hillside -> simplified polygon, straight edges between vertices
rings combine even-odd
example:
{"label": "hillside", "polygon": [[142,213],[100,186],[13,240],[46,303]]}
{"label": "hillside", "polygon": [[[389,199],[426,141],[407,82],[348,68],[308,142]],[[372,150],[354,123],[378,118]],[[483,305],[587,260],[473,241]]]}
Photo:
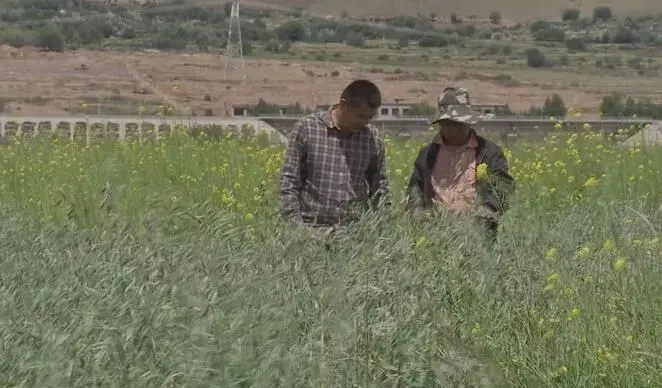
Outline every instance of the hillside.
{"label": "hillside", "polygon": [[[224,70],[231,4],[223,1],[195,0],[165,0],[142,5],[120,0],[116,3],[86,2],[81,5],[57,0],[0,0],[0,69],[0,113],[100,114],[125,115],[163,113],[167,104],[180,114],[232,115],[234,105],[260,105],[249,109],[251,114],[300,114],[317,105],[330,103],[350,79],[369,78],[378,82],[387,101],[398,99],[414,106],[407,114],[428,116],[435,109],[430,104],[445,86],[459,83],[471,89],[477,103],[508,105],[499,115],[564,116],[570,108],[585,115],[601,113],[615,117],[633,116],[662,119],[662,15],[649,11],[636,18],[602,6],[601,18],[592,21],[592,11],[581,14],[567,12],[563,22],[558,15],[528,23],[495,22],[478,14],[475,19],[456,10],[456,18],[445,20],[454,12],[394,17],[362,17],[352,14],[332,18],[321,12],[295,10],[290,7],[302,4],[313,10],[322,3],[278,0],[242,0],[242,53],[246,60],[245,78],[238,70]],[[503,9],[485,10],[486,15],[499,10],[505,19],[513,19]]]}
{"label": "hillside", "polygon": [[[461,16],[477,15],[486,17],[492,11],[500,11],[504,18],[519,21],[547,18],[558,18],[564,8],[574,3],[564,0],[465,0],[461,1],[449,0],[335,0],[331,1],[317,0],[259,0],[259,2],[288,7],[301,7],[312,12],[334,14],[340,14],[344,11],[348,13],[350,17],[375,16],[388,16],[424,14],[435,13],[441,16],[446,16],[453,12]],[[633,0],[626,2],[611,2],[596,0],[585,0],[577,2],[583,14],[587,16],[591,14],[595,6],[602,5],[609,5],[616,14],[635,12],[646,10],[662,11],[662,5],[659,0]]]}

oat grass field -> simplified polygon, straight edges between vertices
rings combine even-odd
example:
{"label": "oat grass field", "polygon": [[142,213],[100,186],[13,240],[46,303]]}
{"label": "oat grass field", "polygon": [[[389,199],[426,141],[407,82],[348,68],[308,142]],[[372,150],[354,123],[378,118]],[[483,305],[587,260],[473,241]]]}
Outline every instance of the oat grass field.
{"label": "oat grass field", "polygon": [[498,243],[492,248],[462,219],[405,215],[400,206],[404,185],[422,139],[405,141],[387,138],[388,167],[396,202],[336,235],[327,250],[303,231],[287,229],[278,221],[276,192],[283,149],[262,139],[227,135],[220,138],[180,136],[159,140],[81,143],[60,139],[18,137],[0,148],[0,387],[27,387],[634,387],[657,386],[662,379],[660,335],[662,312],[661,252],[662,155],[658,150],[616,148],[614,138],[581,127],[538,144],[517,143],[506,151],[519,189],[503,221]]}

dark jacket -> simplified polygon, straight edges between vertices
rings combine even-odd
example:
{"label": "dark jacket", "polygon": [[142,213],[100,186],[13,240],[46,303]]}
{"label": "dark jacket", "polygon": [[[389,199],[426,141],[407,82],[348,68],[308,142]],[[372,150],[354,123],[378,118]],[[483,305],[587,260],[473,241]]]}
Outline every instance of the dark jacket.
{"label": "dark jacket", "polygon": [[[509,171],[507,160],[501,148],[493,142],[475,133],[478,145],[476,149],[477,155],[476,166],[485,163],[489,172],[489,179],[477,179],[477,205],[484,206],[495,214],[497,218],[509,208],[509,200],[515,188],[515,182]],[[407,205],[410,209],[415,208],[427,208],[431,207],[434,194],[431,181],[432,172],[440,147],[437,142],[432,142],[421,149],[416,159],[413,171],[407,189]]]}

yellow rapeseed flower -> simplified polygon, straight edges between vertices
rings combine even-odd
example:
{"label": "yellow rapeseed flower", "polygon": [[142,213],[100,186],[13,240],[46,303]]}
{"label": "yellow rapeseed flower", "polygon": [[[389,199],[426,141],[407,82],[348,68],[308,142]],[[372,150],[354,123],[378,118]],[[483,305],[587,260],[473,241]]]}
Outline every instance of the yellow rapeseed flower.
{"label": "yellow rapeseed flower", "polygon": [[552,259],[557,257],[558,253],[558,249],[553,247],[554,248],[551,248],[546,252],[545,257],[547,259]]}
{"label": "yellow rapeseed flower", "polygon": [[599,180],[593,177],[589,177],[585,182],[583,186],[589,188],[595,188],[599,186]]}
{"label": "yellow rapeseed flower", "polygon": [[619,272],[624,271],[627,263],[625,258],[621,257],[619,257],[613,262],[612,266],[614,271]]}
{"label": "yellow rapeseed flower", "polygon": [[481,180],[488,179],[489,177],[489,172],[486,163],[480,163],[476,168],[476,178]]}
{"label": "yellow rapeseed flower", "polygon": [[617,249],[616,242],[615,244],[614,240],[608,239],[603,243],[603,250],[608,253],[615,253]]}
{"label": "yellow rapeseed flower", "polygon": [[581,312],[581,309],[574,307],[568,315],[567,320],[570,321],[575,319],[578,318]]}
{"label": "yellow rapeseed flower", "polygon": [[416,240],[415,245],[416,248],[420,248],[426,245],[428,240],[427,241],[427,237],[423,236],[421,236]]}

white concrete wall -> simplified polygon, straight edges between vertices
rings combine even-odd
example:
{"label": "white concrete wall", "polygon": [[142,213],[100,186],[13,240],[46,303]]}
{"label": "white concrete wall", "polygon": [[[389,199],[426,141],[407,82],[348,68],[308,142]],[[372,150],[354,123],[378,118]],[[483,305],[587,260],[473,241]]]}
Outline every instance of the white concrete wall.
{"label": "white concrete wall", "polygon": [[138,117],[116,116],[45,116],[41,117],[15,116],[0,116],[0,138],[10,135],[8,127],[15,123],[18,129],[27,124],[33,125],[36,131],[43,131],[38,129],[40,123],[47,123],[50,127],[50,132],[55,133],[58,126],[64,124],[69,126],[68,135],[74,137],[74,130],[77,124],[82,125],[86,124],[88,129],[94,125],[100,125],[107,129],[110,123],[119,127],[116,136],[120,139],[126,139],[127,126],[137,126],[139,131],[148,131],[141,126],[144,125],[153,126],[157,129],[163,126],[168,126],[167,133],[174,127],[181,126],[187,127],[200,126],[219,126],[224,127],[235,126],[239,132],[243,126],[251,126],[257,134],[265,133],[285,143],[287,138],[270,125],[260,120],[252,118],[226,118],[204,117],[183,117],[169,116],[165,117],[147,116]]}

